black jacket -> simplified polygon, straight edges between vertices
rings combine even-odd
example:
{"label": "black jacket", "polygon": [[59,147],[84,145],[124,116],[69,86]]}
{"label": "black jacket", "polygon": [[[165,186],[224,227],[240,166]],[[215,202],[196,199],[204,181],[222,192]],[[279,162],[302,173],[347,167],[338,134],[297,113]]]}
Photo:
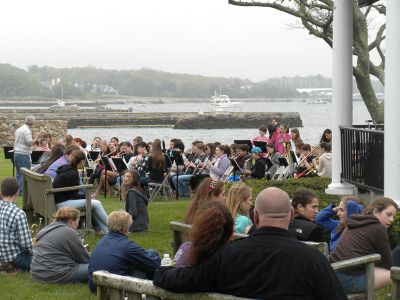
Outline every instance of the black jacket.
{"label": "black jacket", "polygon": [[148,213],[147,209],[148,199],[144,192],[139,190],[136,188],[131,188],[128,192],[126,196],[125,206],[125,210],[132,216],[133,222],[129,229],[129,232],[145,231],[148,229],[149,219]]}
{"label": "black jacket", "polygon": [[[59,167],[56,172],[57,174],[53,182],[53,188],[58,188],[76,186],[80,185],[80,178],[77,169],[73,168],[71,165],[67,164]],[[80,194],[78,190],[75,191],[61,192],[54,194],[55,202],[57,204],[68,200],[79,199],[84,199],[86,195]]]}
{"label": "black jacket", "polygon": [[289,225],[289,232],[293,234],[296,238],[302,241],[306,241],[321,242],[323,241],[323,232],[321,228],[316,223],[304,218],[300,216],[296,216],[294,220],[294,222]]}
{"label": "black jacket", "polygon": [[265,177],[266,165],[265,159],[260,157],[261,158],[257,158],[254,166],[250,169],[251,171],[251,177],[253,178],[260,179]]}
{"label": "black jacket", "polygon": [[155,285],[176,292],[218,292],[243,297],[262,299],[287,300],[311,299],[336,300],[347,299],[328,261],[321,253],[297,240],[286,230],[272,227],[263,227],[258,229],[250,236],[241,240],[236,240],[222,247],[213,255],[190,267],[180,268],[166,267],[156,270],[153,280]]}

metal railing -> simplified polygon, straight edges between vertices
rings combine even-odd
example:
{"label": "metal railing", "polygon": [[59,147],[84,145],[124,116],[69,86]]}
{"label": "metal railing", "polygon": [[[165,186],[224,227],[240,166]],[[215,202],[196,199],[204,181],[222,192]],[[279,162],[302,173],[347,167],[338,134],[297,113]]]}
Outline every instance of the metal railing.
{"label": "metal railing", "polygon": [[379,192],[383,192],[384,182],[384,131],[382,130],[372,129],[367,126],[355,126],[351,127],[340,127],[341,134],[342,176],[343,181],[348,182],[360,187]]}

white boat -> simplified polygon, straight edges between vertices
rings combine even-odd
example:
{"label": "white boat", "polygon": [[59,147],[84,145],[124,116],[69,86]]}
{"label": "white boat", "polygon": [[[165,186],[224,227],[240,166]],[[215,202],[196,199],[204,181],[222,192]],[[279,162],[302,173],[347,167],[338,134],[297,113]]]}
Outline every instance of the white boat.
{"label": "white boat", "polygon": [[64,108],[66,106],[64,101],[58,100],[57,99],[57,104],[50,106],[49,108],[53,109],[54,108]]}
{"label": "white boat", "polygon": [[307,102],[307,104],[327,104],[328,102],[328,101],[317,99]]}
{"label": "white boat", "polygon": [[69,105],[67,106],[65,102],[60,100],[57,100],[57,104],[50,106],[49,109],[65,109],[78,110],[79,108],[80,107],[76,104]]}
{"label": "white boat", "polygon": [[228,95],[224,95],[215,93],[216,94],[210,98],[211,102],[208,106],[215,111],[219,112],[228,111],[231,109],[241,109],[242,107],[242,102],[232,102],[229,97]]}

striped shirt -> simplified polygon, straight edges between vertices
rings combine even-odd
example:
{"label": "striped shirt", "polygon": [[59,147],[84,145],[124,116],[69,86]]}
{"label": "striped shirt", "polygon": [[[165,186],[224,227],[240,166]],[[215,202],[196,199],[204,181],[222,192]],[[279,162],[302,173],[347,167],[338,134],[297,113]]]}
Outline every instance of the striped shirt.
{"label": "striped shirt", "polygon": [[22,252],[27,252],[32,253],[32,241],[25,212],[16,206],[15,203],[11,203],[6,201],[0,200],[0,261],[10,262],[14,261],[17,255]]}

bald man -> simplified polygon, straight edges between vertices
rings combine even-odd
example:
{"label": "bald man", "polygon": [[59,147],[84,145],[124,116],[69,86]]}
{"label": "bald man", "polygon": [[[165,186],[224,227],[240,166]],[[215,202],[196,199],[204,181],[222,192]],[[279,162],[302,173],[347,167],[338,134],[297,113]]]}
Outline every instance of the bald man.
{"label": "bald man", "polygon": [[319,252],[294,238],[288,231],[289,222],[293,219],[294,213],[291,207],[289,196],[283,191],[277,188],[266,188],[257,196],[254,214],[254,220],[257,230],[247,238],[236,240],[222,247],[213,255],[199,262],[195,266],[183,268],[164,267],[156,271],[154,277],[154,284],[163,288],[176,292],[216,292],[249,298],[266,299],[297,299],[334,300],[347,299],[327,259]]}

